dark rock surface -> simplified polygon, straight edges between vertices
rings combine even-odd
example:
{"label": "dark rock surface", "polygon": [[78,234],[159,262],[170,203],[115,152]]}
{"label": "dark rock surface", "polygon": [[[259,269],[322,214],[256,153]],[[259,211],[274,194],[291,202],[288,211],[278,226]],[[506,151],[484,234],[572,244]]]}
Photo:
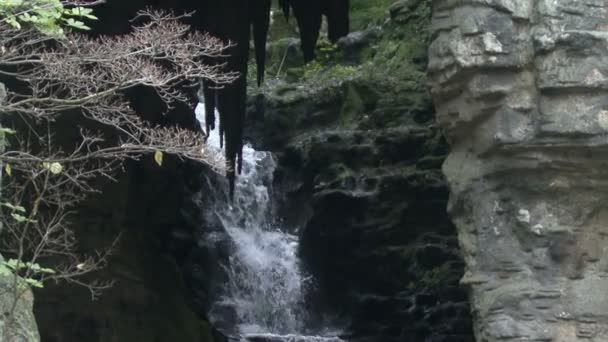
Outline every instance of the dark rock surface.
{"label": "dark rock surface", "polygon": [[[214,331],[207,322],[204,306],[208,299],[192,289],[193,279],[211,280],[213,268],[190,267],[194,257],[201,266],[212,262],[207,255],[191,255],[204,224],[198,215],[201,205],[200,190],[202,186],[204,167],[194,163],[182,161],[167,155],[160,168],[150,155],[137,162],[127,162],[125,171],[117,175],[117,181],[99,180],[100,194],[92,194],[78,209],[72,220],[80,250],[84,253],[93,253],[109,248],[115,239],[119,238],[106,268],[91,275],[88,280],[115,281],[114,285],[93,302],[87,289],[73,285],[48,283],[43,290],[36,291],[35,313],[43,342],[109,342],[151,341],[155,342],[186,341],[219,342],[223,339],[213,339]],[[191,127],[193,116],[189,108],[179,108],[165,116],[161,114],[161,108],[146,91],[138,88],[133,95],[135,108],[146,114],[147,119],[158,124]],[[55,130],[67,146],[78,139],[79,122],[73,118],[57,120]],[[208,290],[210,282],[198,282],[197,289]]]}
{"label": "dark rock surface", "polygon": [[[36,292],[35,313],[43,342],[122,342],[143,341],[158,342],[181,341],[221,342],[223,337],[213,338],[216,334],[207,321],[203,307],[207,299],[191,289],[192,278],[209,280],[213,277],[201,269],[190,267],[192,256],[190,251],[202,226],[200,219],[191,213],[199,212],[201,198],[196,196],[201,186],[203,167],[166,156],[162,167],[158,167],[151,156],[139,162],[126,163],[125,171],[117,176],[117,182],[99,181],[100,194],[95,194],[79,207],[73,221],[75,233],[83,252],[90,253],[108,248],[118,236],[120,240],[114,249],[106,269],[91,275],[91,279],[116,282],[94,302],[86,289],[63,283],[46,285],[44,289]],[[139,88],[129,94],[134,108],[152,123],[162,125],[176,125],[197,130],[193,109],[183,105],[163,116],[163,106],[152,91]],[[99,8],[97,14],[102,19],[94,29],[96,33],[119,34],[128,30],[128,20],[147,3],[143,0],[126,2],[111,1]],[[78,138],[79,120],[71,117],[57,121],[55,129],[68,149]],[[207,255],[196,255],[200,264],[208,262]],[[178,2],[165,1],[165,7],[179,6]],[[199,288],[206,291],[208,283],[204,283]]]}
{"label": "dark rock surface", "polygon": [[113,240],[120,234],[120,240],[114,250],[107,268],[93,275],[96,279],[116,281],[114,286],[108,290],[96,301],[91,301],[87,290],[76,286],[48,284],[43,290],[37,291],[35,311],[43,341],[54,342],[89,341],[94,342],[121,341],[211,341],[212,330],[202,315],[197,315],[196,309],[175,257],[171,252],[172,245],[191,239],[184,237],[192,233],[180,211],[188,206],[192,185],[178,180],[194,179],[196,175],[189,166],[168,159],[161,170],[151,159],[142,164],[130,164],[117,183],[102,185],[103,194],[93,196],[80,209],[75,221],[76,233],[83,251],[91,252],[110,246]]}
{"label": "dark rock surface", "polygon": [[[321,309],[334,308],[337,315],[350,318],[347,330],[352,341],[445,341],[473,341],[466,291],[457,284],[464,270],[454,230],[445,212],[448,193],[440,168],[448,150],[435,123],[431,100],[425,86],[426,36],[430,18],[429,4],[425,0],[407,3],[409,17],[399,14],[400,19],[387,22],[381,28],[372,26],[365,32],[355,32],[342,40],[337,51],[331,51],[327,65],[302,67],[296,66],[285,73],[293,75],[269,84],[250,104],[258,119],[263,116],[263,147],[276,151],[280,158],[280,166],[276,176],[276,193],[283,197],[280,212],[287,224],[298,228],[302,239],[301,253],[309,269],[316,277],[320,291],[311,296],[310,306]],[[254,121],[251,135],[255,136],[257,127]]]}

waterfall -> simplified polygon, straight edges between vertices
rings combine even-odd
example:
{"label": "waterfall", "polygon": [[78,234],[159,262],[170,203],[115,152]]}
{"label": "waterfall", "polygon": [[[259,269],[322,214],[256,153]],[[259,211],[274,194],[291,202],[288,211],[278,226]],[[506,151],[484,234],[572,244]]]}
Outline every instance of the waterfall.
{"label": "waterfall", "polygon": [[[304,332],[309,330],[304,324],[306,320],[305,290],[309,279],[303,274],[297,253],[298,247],[298,237],[280,229],[274,220],[271,205],[271,193],[270,188],[276,164],[271,152],[257,151],[247,144],[243,149],[242,173],[237,178],[235,195],[232,201],[228,200],[224,189],[213,189],[222,195],[215,195],[212,208],[205,209],[217,217],[232,241],[234,249],[225,268],[227,279],[221,297],[217,299],[209,314],[211,321],[224,319],[225,312],[231,312],[237,332],[242,337],[242,341],[258,342],[338,342],[343,341],[336,337],[305,336]],[[220,155],[219,137],[215,129],[208,139],[207,148]],[[199,104],[196,109],[197,119],[204,125],[204,105]]]}

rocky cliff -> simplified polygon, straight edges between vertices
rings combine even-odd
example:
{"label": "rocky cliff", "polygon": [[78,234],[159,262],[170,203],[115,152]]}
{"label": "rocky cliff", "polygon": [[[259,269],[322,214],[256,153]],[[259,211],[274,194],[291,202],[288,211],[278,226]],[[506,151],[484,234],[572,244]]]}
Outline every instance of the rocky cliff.
{"label": "rocky cliff", "polygon": [[607,75],[608,3],[600,0],[521,0],[455,1],[435,0],[429,70],[439,121],[451,146],[451,152],[443,167],[450,189],[449,211],[457,227],[466,262],[466,273],[461,282],[470,287],[477,341],[608,341],[608,303],[604,292],[608,289],[606,242],[606,133],[608,128]]}
{"label": "rocky cliff", "polygon": [[43,342],[120,342],[143,341],[157,342],[184,341],[208,342],[213,341],[211,328],[205,318],[204,312],[199,311],[193,301],[187,280],[181,271],[179,262],[180,242],[186,240],[193,244],[197,242],[189,233],[196,229],[184,214],[184,210],[196,210],[191,204],[198,186],[190,181],[199,179],[198,168],[169,158],[160,169],[152,160],[148,159],[141,163],[127,165],[127,172],[119,176],[116,183],[106,183],[101,186],[103,194],[94,195],[79,208],[79,214],[74,220],[77,236],[83,251],[91,252],[108,248],[116,238],[120,237],[106,268],[92,275],[95,279],[115,282],[111,288],[104,291],[97,300],[92,301],[89,292],[82,287],[66,284],[47,284],[45,288],[36,292],[35,312]]}
{"label": "rocky cliff", "polygon": [[[141,160],[126,163],[124,171],[115,175],[116,182],[101,178],[96,184],[101,193],[90,195],[79,207],[72,219],[75,234],[82,252],[88,254],[106,250],[118,239],[112,250],[107,267],[91,275],[86,280],[112,281],[114,286],[102,292],[99,298],[93,301],[87,289],[73,284],[59,283],[47,283],[44,288],[36,290],[34,310],[43,342],[119,342],[142,341],[160,342],[177,341],[212,342],[212,330],[205,318],[204,311],[197,309],[179,262],[184,239],[190,244],[196,244],[196,238],[190,235],[200,227],[188,215],[199,210],[196,193],[200,188],[204,166],[167,156],[160,168],[149,155]],[[139,88],[134,94],[134,107],[147,114],[147,119],[159,124],[188,126],[193,119],[188,108],[177,108],[175,114],[163,117],[161,107],[150,93]],[[74,117],[56,119],[54,130],[66,145],[78,139],[79,121]]]}
{"label": "rocky cliff", "polygon": [[[318,280],[310,296],[309,305],[320,312],[332,311],[351,342],[471,342],[473,338],[466,293],[458,283],[465,270],[456,235],[456,231],[445,212],[449,190],[440,169],[448,150],[438,125],[427,85],[427,49],[431,38],[430,25],[431,3],[425,0],[351,0],[351,34],[335,43],[322,38],[315,52],[317,60],[304,66],[294,26],[276,17],[268,49],[267,84],[257,90],[255,77],[250,77],[249,89],[247,138],[260,147],[274,151],[280,160],[274,186],[280,216],[301,235],[301,254],[310,273]],[[214,226],[203,220],[203,211],[211,203],[198,167],[168,159],[160,170],[150,159],[143,163],[129,165],[117,184],[104,184],[104,195],[94,197],[84,205],[76,222],[84,249],[90,250],[108,243],[121,231],[123,236],[108,269],[97,276],[118,281],[98,302],[90,303],[86,294],[69,287],[48,287],[39,294],[36,307],[43,340],[60,342],[83,341],[222,341],[221,335],[214,338],[205,316],[222,273],[215,270],[229,246],[212,240]],[[140,94],[135,101],[146,114],[158,112],[149,96]],[[179,124],[190,126],[193,118],[188,108],[180,108],[175,118]],[[122,30],[118,26],[106,28],[113,32]]]}
{"label": "rocky cliff", "polygon": [[267,86],[255,93],[250,102],[253,140],[278,153],[280,166],[275,179],[277,196],[282,198],[280,212],[288,224],[300,230],[301,252],[310,272],[316,277],[318,290],[311,299],[310,305],[325,309],[331,308],[348,321],[345,327],[351,341],[440,341],[461,342],[473,340],[466,293],[458,284],[463,268],[454,229],[445,213],[447,189],[440,167],[447,153],[447,146],[441,136],[426,84],[426,55],[429,39],[430,3],[425,1],[352,1],[353,32],[333,45],[322,41],[317,50],[317,61],[301,66],[294,38],[275,39],[269,48],[268,71],[281,76],[267,80]]}

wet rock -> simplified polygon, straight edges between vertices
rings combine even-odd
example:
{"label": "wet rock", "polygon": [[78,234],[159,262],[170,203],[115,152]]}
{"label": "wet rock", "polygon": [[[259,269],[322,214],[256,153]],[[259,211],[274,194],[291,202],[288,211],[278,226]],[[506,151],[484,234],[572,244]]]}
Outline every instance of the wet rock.
{"label": "wet rock", "polygon": [[266,334],[262,335],[257,335],[245,336],[246,341],[253,342],[344,342],[343,340],[337,337],[325,337],[311,336],[289,335],[281,335]]}
{"label": "wet rock", "polygon": [[413,9],[417,7],[422,0],[401,0],[394,3],[390,6],[388,10],[390,14],[391,20],[402,23],[410,19],[410,17],[414,16]]}
{"label": "wet rock", "polygon": [[279,70],[276,71],[280,76],[280,72],[290,67],[303,65],[303,58],[300,46],[300,39],[293,37],[287,37],[276,41],[270,42],[267,47],[267,64],[272,65],[278,65]]}
{"label": "wet rock", "polygon": [[448,149],[435,122],[431,100],[425,85],[424,64],[427,41],[420,35],[412,35],[428,25],[428,3],[417,1],[407,5],[410,21],[391,20],[367,46],[361,32],[342,39],[342,44],[358,49],[361,41],[360,62],[356,57],[353,66],[363,65],[360,70],[324,83],[291,83],[265,92],[263,148],[274,150],[279,158],[279,168],[275,177],[275,191],[282,199],[278,209],[286,224],[300,232],[302,257],[317,283],[309,301],[312,311],[325,311],[334,308],[334,314],[351,323],[345,329],[348,341],[391,342],[415,341],[468,342],[473,340],[466,292],[457,284],[464,270],[454,229],[446,213],[448,190],[440,169]]}
{"label": "wet rock", "polygon": [[346,61],[352,63],[360,61],[360,55],[365,48],[367,48],[377,40],[381,34],[381,29],[377,27],[372,27],[372,28],[362,31],[351,32],[346,36],[337,41],[337,45],[341,50]]}

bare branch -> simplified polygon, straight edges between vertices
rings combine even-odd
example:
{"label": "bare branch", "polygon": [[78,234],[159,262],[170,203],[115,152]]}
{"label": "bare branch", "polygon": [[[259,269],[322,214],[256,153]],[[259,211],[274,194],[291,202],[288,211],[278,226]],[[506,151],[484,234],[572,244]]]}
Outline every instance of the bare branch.
{"label": "bare branch", "polygon": [[[146,154],[160,152],[207,164],[215,171],[225,171],[224,158],[207,150],[203,133],[174,127],[156,127],[146,122],[131,107],[126,92],[135,87],[148,87],[153,89],[168,111],[180,102],[194,107],[196,100],[193,89],[201,79],[209,80],[220,87],[234,81],[239,75],[224,70],[224,64],[204,64],[202,58],[222,57],[229,46],[206,34],[195,32],[179,21],[190,14],[178,15],[150,10],[138,13],[131,33],[115,37],[93,37],[69,32],[64,39],[58,40],[43,35],[33,28],[17,30],[0,19],[0,75],[11,79],[7,95],[0,107],[1,119],[19,123],[25,129],[10,137],[11,145],[0,153],[0,164],[11,177],[3,177],[0,218],[3,228],[0,247],[3,253],[21,262],[15,274],[14,293],[24,290],[19,279],[63,281],[87,287],[94,298],[112,282],[85,281],[83,276],[104,267],[117,240],[105,250],[83,255],[78,249],[78,241],[72,229],[72,219],[79,205],[90,193],[99,192],[95,180],[102,178],[112,179],[126,159],[138,159]],[[76,111],[95,124],[93,129],[110,128],[111,134],[80,128],[80,138],[71,146],[58,146],[52,128],[52,120],[68,111]],[[95,5],[101,1],[67,0],[61,2],[67,6]],[[51,263],[55,272],[41,272],[32,265]]]}

